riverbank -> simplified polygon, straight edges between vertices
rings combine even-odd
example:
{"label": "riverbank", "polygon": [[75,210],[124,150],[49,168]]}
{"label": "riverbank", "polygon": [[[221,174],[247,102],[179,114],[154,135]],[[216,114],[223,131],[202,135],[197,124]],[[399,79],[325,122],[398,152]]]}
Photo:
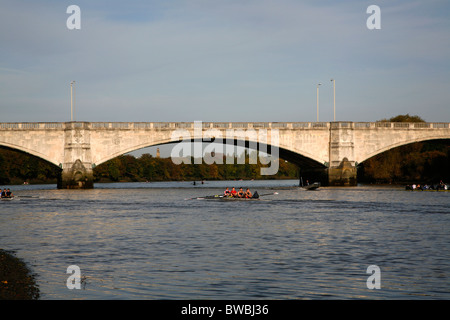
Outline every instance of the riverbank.
{"label": "riverbank", "polygon": [[10,252],[0,249],[0,300],[35,300],[39,299],[40,293],[39,289],[31,272],[25,264],[25,263],[16,257]]}

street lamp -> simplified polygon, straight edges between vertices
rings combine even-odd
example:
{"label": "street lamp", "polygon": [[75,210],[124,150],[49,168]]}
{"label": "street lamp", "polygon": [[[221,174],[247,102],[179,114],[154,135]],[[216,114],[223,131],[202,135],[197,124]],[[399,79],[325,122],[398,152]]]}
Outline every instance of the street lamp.
{"label": "street lamp", "polygon": [[74,103],[75,98],[74,100],[73,88],[75,83],[75,82],[76,81],[71,81],[70,85],[71,87],[71,121],[73,121],[73,117]]}
{"label": "street lamp", "polygon": [[332,79],[329,81],[333,82],[333,107],[334,117],[334,121],[336,121],[336,116],[335,101],[335,81],[336,80]]}
{"label": "street lamp", "polygon": [[317,122],[319,122],[319,86],[322,84],[320,83],[318,84],[317,85]]}

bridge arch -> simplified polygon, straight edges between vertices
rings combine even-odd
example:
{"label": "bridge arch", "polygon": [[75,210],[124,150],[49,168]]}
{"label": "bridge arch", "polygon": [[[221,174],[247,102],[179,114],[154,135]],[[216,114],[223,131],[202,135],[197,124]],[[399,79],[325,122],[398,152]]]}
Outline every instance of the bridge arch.
{"label": "bridge arch", "polygon": [[0,147],[3,147],[12,150],[21,152],[41,159],[56,166],[60,167],[60,163],[56,163],[52,158],[47,155],[41,153],[37,151],[21,146],[4,142],[0,142]]}
{"label": "bridge arch", "polygon": [[[316,169],[325,169],[326,167],[325,163],[318,159],[313,155],[307,152],[303,151],[300,153],[282,144],[278,147],[279,153],[279,158],[286,160],[300,167],[304,166]],[[144,143],[126,147],[101,158],[93,164],[96,166],[122,155],[145,148],[163,145],[180,143],[184,142],[188,142],[192,143],[199,140],[194,139],[186,140],[178,139],[180,140],[164,139],[159,141]],[[237,146],[242,146],[247,149],[256,150],[251,148],[252,145],[264,146],[263,153],[265,149],[270,151],[273,146],[269,144],[263,144],[253,140],[247,139],[246,140],[240,139],[235,139],[231,140],[223,139],[222,142],[223,145],[230,144]],[[201,141],[205,144],[210,143],[214,143],[214,141]]]}
{"label": "bridge arch", "polygon": [[429,141],[440,140],[450,140],[450,133],[447,137],[440,135],[437,136],[419,137],[413,139],[409,139],[390,144],[378,149],[364,155],[359,159],[356,162],[361,163],[377,155],[382,153],[396,148],[399,147],[416,143]]}
{"label": "bridge arch", "polygon": [[19,148],[14,145],[6,143],[0,143],[0,158],[2,158],[2,167],[0,167],[0,174],[2,183],[6,185],[17,184],[39,184],[56,183],[59,187],[62,170],[61,166],[49,160],[44,156],[37,152],[30,151],[26,148]]}

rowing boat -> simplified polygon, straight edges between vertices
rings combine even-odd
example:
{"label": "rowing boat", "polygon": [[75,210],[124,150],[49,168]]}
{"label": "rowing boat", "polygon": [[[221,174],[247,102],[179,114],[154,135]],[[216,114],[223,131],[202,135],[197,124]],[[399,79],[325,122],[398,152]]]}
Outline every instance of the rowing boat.
{"label": "rowing boat", "polygon": [[0,198],[1,201],[11,201],[15,199],[14,197],[4,197]]}
{"label": "rowing boat", "polygon": [[247,201],[262,200],[259,198],[241,198],[235,197],[217,196],[208,196],[204,197],[198,197],[195,199],[202,200],[213,200],[230,201]]}
{"label": "rowing boat", "polygon": [[275,195],[279,193],[277,192],[273,192],[273,193],[258,195],[255,192],[256,197],[248,198],[230,197],[222,195],[217,195],[207,196],[197,197],[185,199],[186,200],[214,200],[233,201],[248,201],[261,200],[260,197],[270,195]]}

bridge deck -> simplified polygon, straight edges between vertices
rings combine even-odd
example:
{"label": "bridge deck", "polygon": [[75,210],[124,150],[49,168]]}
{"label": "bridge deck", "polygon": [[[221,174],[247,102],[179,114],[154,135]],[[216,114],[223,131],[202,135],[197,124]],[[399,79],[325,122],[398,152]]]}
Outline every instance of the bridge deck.
{"label": "bridge deck", "polygon": [[[445,129],[450,128],[450,123],[439,123],[417,122],[413,123],[403,122],[202,122],[202,128],[207,129],[211,128],[218,129],[269,129],[321,129],[338,128],[361,129],[387,128],[392,129],[400,128],[403,129]],[[194,129],[194,122],[12,122],[10,123],[0,123],[0,130],[35,130],[64,129],[69,125],[73,128],[82,128],[89,125],[91,129],[188,129]]]}

